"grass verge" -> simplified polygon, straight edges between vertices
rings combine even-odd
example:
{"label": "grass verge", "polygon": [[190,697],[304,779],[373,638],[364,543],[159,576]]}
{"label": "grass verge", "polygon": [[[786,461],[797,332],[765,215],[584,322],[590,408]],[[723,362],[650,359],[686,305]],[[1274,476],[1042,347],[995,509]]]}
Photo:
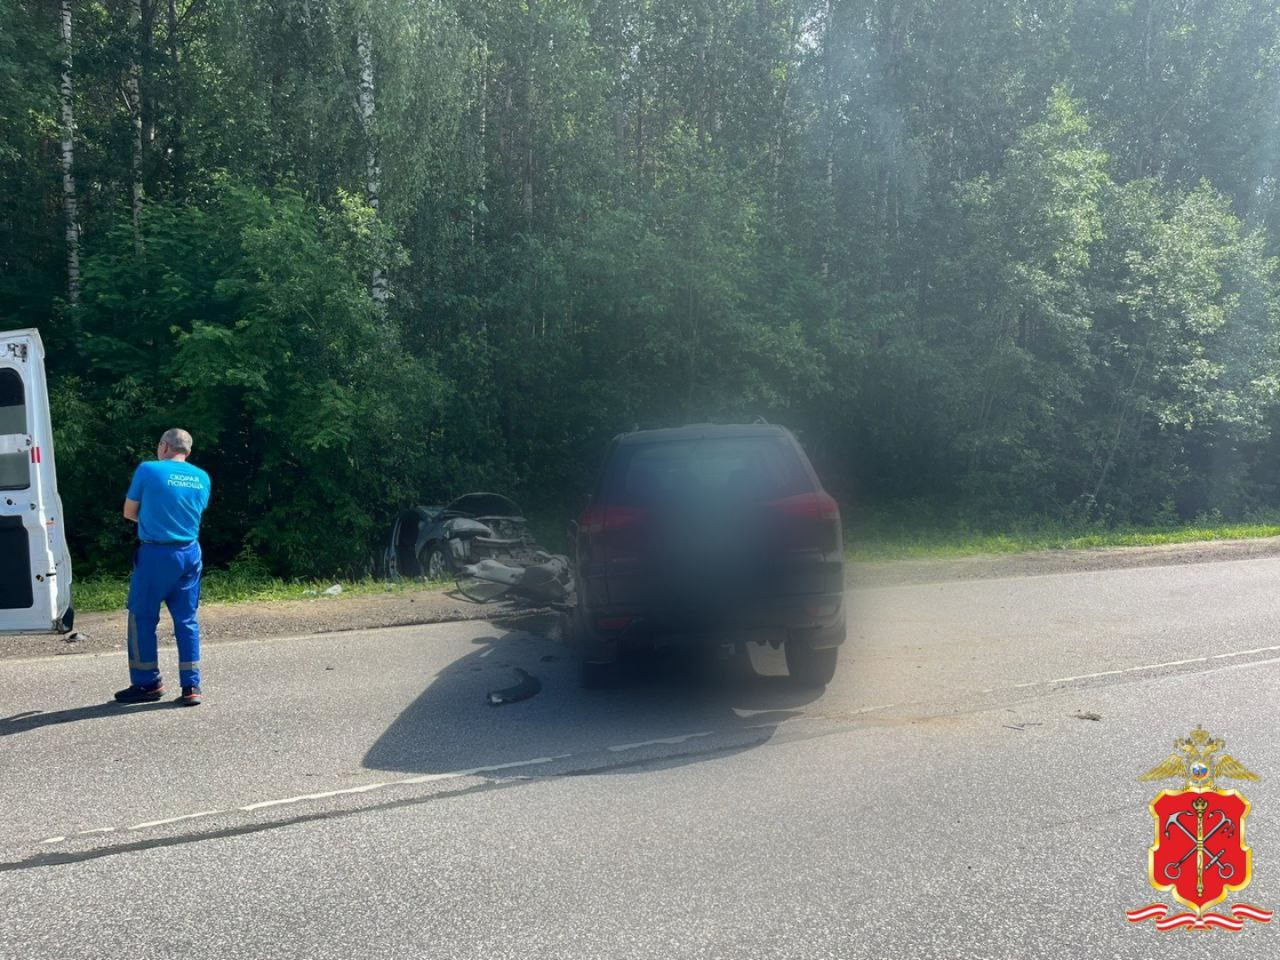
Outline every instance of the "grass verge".
{"label": "grass verge", "polygon": [[1033,551],[1141,546],[1280,536],[1280,515],[1255,521],[1234,523],[1214,521],[1152,526],[1131,525],[1108,527],[1097,525],[1070,525],[1046,520],[1018,522],[997,528],[960,522],[921,524],[875,516],[846,533],[849,556],[851,560],[872,562],[902,559],[939,559]]}
{"label": "grass verge", "polygon": [[[372,578],[359,580],[289,581],[262,575],[248,576],[227,571],[214,570],[207,573],[202,580],[201,603],[269,601],[312,599],[331,600],[322,592],[337,583],[342,587],[341,596],[378,595],[389,592],[419,591],[433,588],[414,581],[390,583]],[[128,578],[124,576],[99,576],[73,581],[73,599],[77,613],[124,610],[128,592]],[[448,585],[442,584],[438,588],[443,589]]]}
{"label": "grass verge", "polygon": [[[944,559],[1035,551],[1159,545],[1280,536],[1280,514],[1246,522],[1205,521],[1177,525],[1129,526],[1070,525],[1048,520],[1019,521],[1000,526],[933,519],[926,521],[887,515],[870,515],[845,533],[849,560],[861,562],[879,562],[907,559]],[[212,570],[203,577],[201,600],[206,603],[332,599],[323,593],[336,582],[343,588],[339,596],[356,596],[433,589],[415,581],[389,583],[380,579],[304,581],[273,578],[251,566],[247,569]],[[78,612],[118,611],[125,607],[129,579],[125,576],[98,575],[73,581],[74,604]],[[554,539],[552,525],[546,525],[547,540]]]}

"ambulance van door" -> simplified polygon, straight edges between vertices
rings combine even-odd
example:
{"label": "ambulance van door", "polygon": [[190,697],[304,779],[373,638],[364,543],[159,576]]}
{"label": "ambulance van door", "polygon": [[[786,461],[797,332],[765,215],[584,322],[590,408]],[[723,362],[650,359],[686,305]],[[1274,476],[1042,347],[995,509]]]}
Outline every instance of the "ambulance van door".
{"label": "ambulance van door", "polygon": [[31,632],[65,632],[71,629],[74,614],[71,604],[71,569],[67,552],[60,498],[57,492],[53,442],[42,342],[36,329],[0,333],[0,633]]}

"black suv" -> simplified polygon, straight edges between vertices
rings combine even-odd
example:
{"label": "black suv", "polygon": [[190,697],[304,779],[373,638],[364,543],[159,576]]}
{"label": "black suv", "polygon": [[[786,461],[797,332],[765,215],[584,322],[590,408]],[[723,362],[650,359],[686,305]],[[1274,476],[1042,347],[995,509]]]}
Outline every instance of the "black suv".
{"label": "black suv", "polygon": [[574,639],[582,651],[584,683],[602,685],[623,652],[674,642],[734,643],[742,651],[748,641],[784,644],[789,673],[802,684],[821,686],[832,680],[845,634],[843,535],[838,505],[825,491],[793,434],[778,425],[702,425],[629,433],[613,439],[586,510],[571,528],[578,599],[572,615]]}

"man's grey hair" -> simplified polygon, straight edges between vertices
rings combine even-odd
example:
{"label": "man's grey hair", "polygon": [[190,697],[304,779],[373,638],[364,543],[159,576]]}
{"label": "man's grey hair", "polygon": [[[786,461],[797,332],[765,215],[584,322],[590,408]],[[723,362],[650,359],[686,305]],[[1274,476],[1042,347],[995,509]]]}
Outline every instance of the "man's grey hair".
{"label": "man's grey hair", "polygon": [[171,428],[163,434],[159,440],[175,452],[183,454],[191,454],[193,441],[190,433],[180,428]]}

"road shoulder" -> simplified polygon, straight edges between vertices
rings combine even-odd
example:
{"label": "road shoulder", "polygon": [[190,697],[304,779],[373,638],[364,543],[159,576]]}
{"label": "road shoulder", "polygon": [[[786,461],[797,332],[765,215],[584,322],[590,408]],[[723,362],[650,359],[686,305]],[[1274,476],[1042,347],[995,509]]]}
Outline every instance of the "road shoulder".
{"label": "road shoulder", "polygon": [[[301,600],[203,604],[199,610],[202,639],[204,644],[425,624],[490,619],[514,612],[507,604],[477,605],[444,589],[424,587],[420,589],[399,590],[381,595],[323,597]],[[50,635],[0,636],[0,659],[20,659],[49,656],[96,654],[124,649],[126,624],[124,611],[81,614],[76,621],[77,632],[66,637]],[[161,645],[173,645],[172,623],[162,611],[159,633]]]}
{"label": "road shoulder", "polygon": [[[414,590],[399,590],[379,596],[320,597],[302,600],[206,604],[200,610],[203,643],[212,643],[495,618],[519,614],[521,607],[505,604],[476,605],[446,589],[424,587]],[[957,581],[1036,576],[1272,558],[1280,555],[1280,537],[1132,547],[1037,551],[1013,554],[850,564],[849,584],[864,587],[885,587]],[[124,649],[125,619],[124,611],[84,614],[78,619],[75,639],[44,635],[0,637],[0,659],[92,654]],[[172,626],[162,614],[159,636],[163,644],[172,644]]]}

